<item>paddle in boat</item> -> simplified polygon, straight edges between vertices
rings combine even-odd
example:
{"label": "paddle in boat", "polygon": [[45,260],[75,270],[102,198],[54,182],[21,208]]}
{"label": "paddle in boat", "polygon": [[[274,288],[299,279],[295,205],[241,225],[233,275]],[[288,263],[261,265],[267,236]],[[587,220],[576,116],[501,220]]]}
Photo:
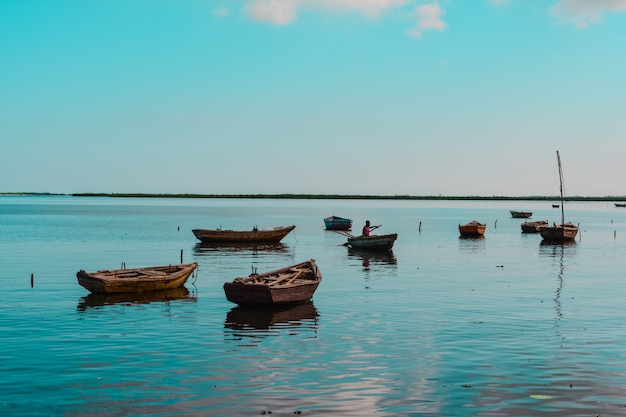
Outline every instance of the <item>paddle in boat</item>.
{"label": "paddle in boat", "polygon": [[310,300],[322,279],[322,275],[314,259],[261,274],[255,272],[247,277],[237,278],[231,282],[226,282],[223,287],[227,300],[242,306],[272,306],[302,303]]}
{"label": "paddle in boat", "polygon": [[246,231],[227,230],[217,229],[213,230],[205,229],[193,229],[192,231],[196,237],[203,243],[234,242],[245,243],[268,242],[279,242],[283,238],[297,226],[293,225],[291,226],[285,226],[263,229],[259,229],[255,226],[252,230]]}
{"label": "paddle in boat", "polygon": [[111,270],[103,270],[95,272],[87,272],[81,269],[77,274],[78,283],[92,293],[106,294],[113,293],[135,293],[164,290],[181,287],[187,280],[199,264],[195,262],[190,264],[183,264],[163,266],[155,266],[138,268]]}
{"label": "paddle in boat", "polygon": [[464,225],[459,225],[459,230],[461,237],[480,237],[484,236],[486,225],[474,220]]}
{"label": "paddle in boat", "polygon": [[561,224],[553,224],[553,226],[545,226],[538,228],[544,242],[551,243],[558,243],[571,242],[575,241],[579,228],[570,222],[565,223],[564,216],[564,202],[563,179],[562,167],[559,152],[556,150],[560,183],[561,213]]}
{"label": "paddle in boat", "polygon": [[[375,235],[365,235],[357,236],[345,231],[334,231],[347,237],[347,241],[344,245],[356,250],[381,251],[387,251],[391,250],[397,238],[397,234]],[[369,222],[368,225],[370,232],[382,226],[381,225],[375,226],[369,226]]]}

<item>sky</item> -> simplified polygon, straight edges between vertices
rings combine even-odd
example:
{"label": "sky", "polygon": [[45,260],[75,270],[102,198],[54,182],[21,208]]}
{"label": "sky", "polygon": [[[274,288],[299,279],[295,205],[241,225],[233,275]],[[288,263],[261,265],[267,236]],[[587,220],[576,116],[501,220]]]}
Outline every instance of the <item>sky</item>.
{"label": "sky", "polygon": [[626,196],[626,0],[0,0],[0,192],[218,194],[313,194],[455,196],[551,196],[559,193],[556,151],[560,152],[567,196]]}

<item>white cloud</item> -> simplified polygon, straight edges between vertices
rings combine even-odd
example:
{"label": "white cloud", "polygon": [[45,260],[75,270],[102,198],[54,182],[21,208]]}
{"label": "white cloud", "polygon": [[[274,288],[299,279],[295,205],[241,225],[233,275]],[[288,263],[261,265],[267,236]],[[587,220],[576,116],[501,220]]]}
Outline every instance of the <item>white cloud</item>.
{"label": "white cloud", "polygon": [[619,12],[626,11],[626,0],[559,0],[556,5],[550,9],[553,15],[580,28],[585,28],[591,24],[597,23],[601,21],[603,12]]}
{"label": "white cloud", "polygon": [[418,39],[422,36],[423,32],[430,30],[444,30],[448,25],[442,20],[442,16],[445,14],[444,10],[440,7],[438,2],[418,6],[415,10],[415,14],[417,18],[416,26],[406,31],[411,36]]}
{"label": "white cloud", "polygon": [[297,19],[296,9],[299,3],[297,0],[256,0],[248,3],[245,8],[248,16],[254,20],[262,21],[279,25],[286,25],[291,23]]}
{"label": "white cloud", "polygon": [[412,0],[249,0],[245,7],[246,14],[252,19],[273,24],[285,25],[294,22],[297,18],[297,13],[298,9],[306,9],[324,12],[331,11],[335,12],[340,11],[355,12],[359,12],[371,18],[377,18],[387,10],[391,10],[402,7]]}
{"label": "white cloud", "polygon": [[222,6],[213,10],[213,15],[217,17],[222,18],[228,17],[229,13],[227,9],[226,8]]}

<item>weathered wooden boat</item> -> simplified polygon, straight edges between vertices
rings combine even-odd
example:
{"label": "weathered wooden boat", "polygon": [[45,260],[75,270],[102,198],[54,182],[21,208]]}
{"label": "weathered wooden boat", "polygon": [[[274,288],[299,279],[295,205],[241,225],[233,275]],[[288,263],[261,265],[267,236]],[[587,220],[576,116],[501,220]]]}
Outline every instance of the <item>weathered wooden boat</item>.
{"label": "weathered wooden boat", "polygon": [[557,149],[556,153],[557,157],[558,168],[559,172],[561,207],[561,225],[553,224],[553,226],[542,226],[539,230],[544,242],[555,243],[561,243],[574,241],[578,232],[579,228],[570,222],[565,223],[564,212],[564,200],[562,167],[559,153]]}
{"label": "weathered wooden boat", "polygon": [[480,237],[484,235],[486,227],[486,225],[474,220],[464,225],[459,225],[459,230],[461,237]]}
{"label": "weathered wooden boat", "polygon": [[216,229],[215,230],[203,229],[193,229],[192,231],[198,240],[204,243],[227,242],[252,243],[253,242],[279,242],[283,238],[297,226],[293,225],[291,226],[285,226],[263,229],[254,228],[248,231],[243,231]]}
{"label": "weathered wooden boat", "polygon": [[385,235],[355,236],[348,237],[347,244],[350,248],[358,249],[373,250],[391,250],[394,244],[397,239],[397,234],[387,234]]}
{"label": "weathered wooden boat", "polygon": [[539,233],[539,230],[541,227],[548,226],[549,222],[542,220],[538,221],[526,222],[521,223],[521,227],[522,233]]}
{"label": "weathered wooden boat", "polygon": [[519,211],[515,211],[511,210],[510,211],[512,218],[529,218],[532,216],[532,212]]}
{"label": "weathered wooden boat", "polygon": [[231,282],[226,282],[223,287],[227,299],[236,304],[244,306],[270,306],[302,303],[310,300],[322,279],[322,275],[314,260],[311,260],[272,271],[260,274],[254,273],[247,277],[237,278]]}
{"label": "weathered wooden boat", "polygon": [[336,216],[331,216],[324,219],[325,226],[327,230],[351,230],[352,224],[352,220],[350,219],[340,217]]}
{"label": "weathered wooden boat", "polygon": [[91,273],[80,270],[77,274],[78,283],[92,293],[136,293],[154,291],[158,291],[181,287],[187,280],[199,264],[195,262],[190,264],[184,264],[125,269],[111,270],[103,270]]}
{"label": "weathered wooden boat", "polygon": [[571,241],[575,241],[579,228],[571,222],[559,224],[554,224],[551,226],[543,226],[539,228],[539,232],[542,237],[544,242],[557,243],[561,243]]}

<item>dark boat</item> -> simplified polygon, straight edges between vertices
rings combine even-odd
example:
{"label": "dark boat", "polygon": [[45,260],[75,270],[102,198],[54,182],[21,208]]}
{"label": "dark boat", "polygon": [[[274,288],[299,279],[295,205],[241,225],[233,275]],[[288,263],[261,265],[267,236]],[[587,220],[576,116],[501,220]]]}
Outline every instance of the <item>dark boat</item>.
{"label": "dark boat", "polygon": [[311,260],[272,271],[260,274],[254,273],[247,277],[237,278],[231,282],[225,282],[224,291],[227,299],[236,304],[250,306],[264,306],[295,304],[309,301],[312,297],[322,279],[321,272],[312,258]]}
{"label": "dark boat", "polygon": [[560,184],[561,210],[561,224],[557,225],[540,227],[539,230],[544,242],[559,243],[574,241],[579,230],[579,228],[570,222],[565,223],[564,218],[564,205],[563,178],[561,162],[559,153],[557,149],[557,158],[559,174]]}
{"label": "dark boat", "polygon": [[192,231],[198,240],[204,243],[229,242],[249,243],[256,242],[279,242],[283,238],[297,226],[293,225],[291,226],[284,226],[265,229],[259,229],[255,227],[251,230],[247,231],[225,230],[219,229],[212,230],[206,229],[193,229]]}
{"label": "dark boat", "polygon": [[162,266],[156,266],[139,268],[112,270],[103,270],[89,273],[82,270],[77,273],[77,278],[79,284],[93,293],[135,293],[157,291],[181,287],[199,264],[195,262],[190,264],[185,264]]}
{"label": "dark boat", "polygon": [[479,221],[474,220],[464,225],[459,225],[459,230],[461,237],[480,237],[484,235],[486,227],[486,225],[478,222]]}
{"label": "dark boat", "polygon": [[397,234],[389,234],[385,235],[356,236],[348,237],[347,244],[350,248],[358,249],[375,250],[391,250],[397,238]]}
{"label": "dark boat", "polygon": [[512,218],[529,218],[532,216],[532,212],[519,211],[515,211],[511,210],[510,211]]}
{"label": "dark boat", "polygon": [[522,222],[521,227],[522,233],[539,233],[541,227],[543,227],[548,226],[549,222],[542,220],[538,221],[528,222]]}
{"label": "dark boat", "polygon": [[614,203],[615,207],[619,207],[621,208],[626,207],[626,203]]}
{"label": "dark boat", "polygon": [[325,226],[327,230],[351,230],[352,223],[351,219],[344,218],[336,216],[331,216],[324,219]]}

